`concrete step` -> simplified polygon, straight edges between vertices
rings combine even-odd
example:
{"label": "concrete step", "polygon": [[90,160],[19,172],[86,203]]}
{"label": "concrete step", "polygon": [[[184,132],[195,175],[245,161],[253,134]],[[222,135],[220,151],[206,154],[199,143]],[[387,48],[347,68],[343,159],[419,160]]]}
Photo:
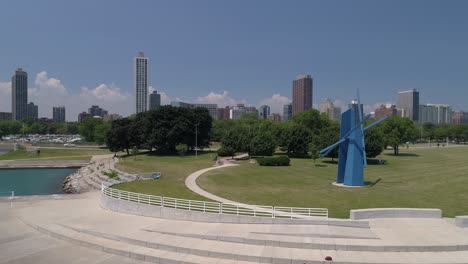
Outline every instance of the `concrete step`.
{"label": "concrete step", "polygon": [[[150,248],[126,243],[110,239],[103,238],[72,230],[56,224],[42,225],[36,225],[28,223],[33,227],[43,233],[62,240],[81,246],[116,255],[124,257],[156,263],[167,263],[190,264],[205,264],[228,263],[230,262],[216,257],[191,254],[187,252],[170,251],[165,249]],[[235,260],[235,263],[242,264],[252,264],[257,262],[252,262],[239,260]]]}
{"label": "concrete step", "polygon": [[[135,234],[131,237],[127,237],[77,228],[68,227],[76,231],[120,241],[127,241],[128,243],[144,245],[150,242],[159,246],[163,246],[178,249],[178,245],[168,243],[175,237],[180,237],[187,241],[192,240],[194,244],[203,240],[207,240],[217,242],[221,242],[227,247],[233,247],[229,243],[258,246],[267,246],[283,248],[311,249],[326,250],[376,252],[437,252],[460,251],[468,251],[468,245],[413,245],[409,246],[405,245],[389,245],[378,239],[346,239],[324,238],[322,237],[313,239],[311,238],[298,238],[284,237],[271,235],[255,234],[251,234],[247,237],[215,235],[206,235],[168,232],[142,230]],[[166,237],[162,242],[155,241],[154,236],[144,233],[149,232],[160,235],[155,237],[160,241],[159,237]],[[153,238],[151,241],[145,241],[140,238]]]}
{"label": "concrete step", "polygon": [[233,242],[213,241],[202,239],[196,239],[184,237],[177,237],[161,234],[150,234],[142,232],[134,232],[130,235],[120,236],[113,234],[104,234],[99,232],[86,230],[81,230],[82,233],[130,244],[150,248],[156,248],[167,251],[178,252],[184,252],[192,255],[201,256],[210,256],[220,258],[224,260],[241,260],[254,262],[271,263],[323,263],[325,256],[333,256],[336,263],[461,263],[468,260],[467,251],[441,252],[367,252],[347,251],[342,249],[336,250],[304,249],[279,247],[260,245],[250,245]]}

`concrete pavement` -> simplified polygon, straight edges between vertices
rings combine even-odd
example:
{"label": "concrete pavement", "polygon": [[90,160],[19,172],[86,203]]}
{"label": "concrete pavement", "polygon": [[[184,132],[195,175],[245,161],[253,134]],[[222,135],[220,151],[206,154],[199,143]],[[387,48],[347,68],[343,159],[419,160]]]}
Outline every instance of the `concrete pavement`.
{"label": "concrete pavement", "polygon": [[379,219],[369,220],[371,228],[360,228],[319,225],[285,225],[206,223],[163,219],[117,213],[101,209],[98,204],[100,192],[90,192],[85,194],[71,195],[57,195],[50,199],[22,199],[10,209],[5,200],[0,200],[0,257],[0,263],[62,263],[66,260],[77,260],[71,263],[111,263],[138,263],[143,260],[160,263],[324,263],[325,256],[332,256],[335,263],[468,263],[468,230],[456,227],[453,222],[442,219]]}

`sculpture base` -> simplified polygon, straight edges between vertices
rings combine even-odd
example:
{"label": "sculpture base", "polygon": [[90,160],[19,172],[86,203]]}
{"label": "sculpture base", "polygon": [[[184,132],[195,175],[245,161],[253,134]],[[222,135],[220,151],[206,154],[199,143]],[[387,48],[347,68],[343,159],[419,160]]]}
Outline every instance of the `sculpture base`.
{"label": "sculpture base", "polygon": [[358,188],[363,187],[365,186],[353,186],[345,185],[342,183],[333,182],[332,185],[339,187],[354,188]]}

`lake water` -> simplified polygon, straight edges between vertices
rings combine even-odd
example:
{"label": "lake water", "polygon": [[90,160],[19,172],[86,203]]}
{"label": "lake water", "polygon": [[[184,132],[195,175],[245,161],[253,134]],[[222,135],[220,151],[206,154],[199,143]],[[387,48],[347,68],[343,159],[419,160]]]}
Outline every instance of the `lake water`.
{"label": "lake water", "polygon": [[15,196],[32,195],[38,195],[59,194],[63,193],[62,186],[65,177],[73,173],[78,169],[75,168],[36,168],[32,169],[0,169],[0,196],[8,196],[7,192],[15,191]]}

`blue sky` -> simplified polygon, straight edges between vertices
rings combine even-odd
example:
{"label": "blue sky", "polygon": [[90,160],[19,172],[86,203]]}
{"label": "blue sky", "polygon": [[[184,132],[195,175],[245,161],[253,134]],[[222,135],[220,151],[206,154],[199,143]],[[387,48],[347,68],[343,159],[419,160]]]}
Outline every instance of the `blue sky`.
{"label": "blue sky", "polygon": [[419,90],[422,103],[447,103],[457,110],[468,110],[468,1],[460,1],[204,1],[0,1],[0,111],[9,111],[8,82],[16,67],[23,67],[29,74],[31,100],[38,102],[41,116],[50,116],[52,105],[67,104],[67,119],[74,120],[78,111],[85,110],[93,103],[99,103],[113,112],[127,114],[132,111],[133,79],[133,58],[141,50],[150,58],[150,85],[165,93],[165,100],[208,101],[223,103],[245,102],[254,105],[268,103],[277,108],[291,97],[291,83],[297,74],[311,74],[314,79],[314,104],[319,104],[326,96],[344,103],[353,98],[356,88],[360,88],[363,101],[370,105],[396,101],[396,91],[415,88]]}

